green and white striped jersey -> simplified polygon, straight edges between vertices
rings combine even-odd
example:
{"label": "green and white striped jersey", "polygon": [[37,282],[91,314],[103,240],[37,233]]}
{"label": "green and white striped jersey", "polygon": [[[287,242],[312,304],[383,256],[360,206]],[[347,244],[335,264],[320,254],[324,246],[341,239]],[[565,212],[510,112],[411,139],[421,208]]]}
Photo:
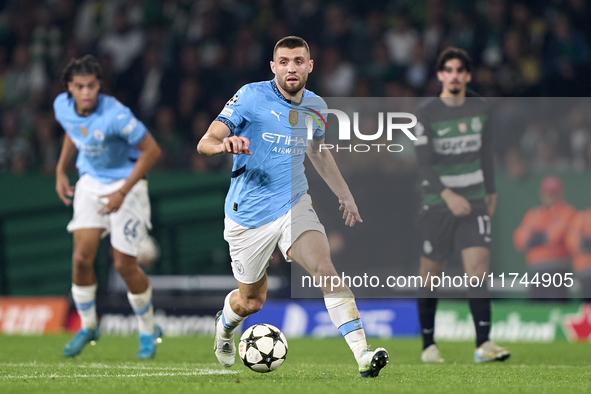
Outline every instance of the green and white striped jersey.
{"label": "green and white striped jersey", "polygon": [[435,206],[446,205],[440,194],[446,187],[472,201],[484,200],[487,193],[494,193],[494,175],[491,133],[488,126],[490,105],[483,97],[467,97],[463,105],[455,107],[446,105],[440,98],[432,98],[418,107],[417,114],[418,122],[414,130],[417,139],[414,143],[416,148],[422,189],[422,204],[424,209]]}

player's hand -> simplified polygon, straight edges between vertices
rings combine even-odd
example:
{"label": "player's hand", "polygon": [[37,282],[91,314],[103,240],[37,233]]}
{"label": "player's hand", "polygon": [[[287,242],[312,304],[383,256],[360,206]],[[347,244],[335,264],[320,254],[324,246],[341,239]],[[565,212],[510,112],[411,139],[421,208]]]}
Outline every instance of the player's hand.
{"label": "player's hand", "polygon": [[361,218],[354,200],[353,196],[349,194],[348,196],[339,199],[340,206],[338,210],[343,211],[343,216],[342,216],[345,221],[345,225],[350,227],[354,226],[356,222],[362,223],[363,221]]}
{"label": "player's hand", "polygon": [[456,193],[449,189],[445,189],[441,194],[441,196],[454,216],[459,217],[466,216],[471,213],[471,205],[466,198]]}
{"label": "player's hand", "polygon": [[70,186],[69,179],[65,173],[56,173],[56,191],[60,199],[66,206],[70,206],[72,203],[71,197],[72,199],[74,196],[74,187]]}
{"label": "player's hand", "polygon": [[99,211],[100,214],[108,214],[113,213],[118,211],[122,204],[124,200],[125,196],[121,190],[118,190],[108,195],[104,195],[99,197],[101,200],[106,200],[105,204]]}
{"label": "player's hand", "polygon": [[248,149],[250,144],[249,139],[245,137],[232,136],[225,138],[222,142],[222,152],[225,153],[241,154],[252,155],[252,151]]}
{"label": "player's hand", "polygon": [[485,197],[485,202],[489,216],[491,218],[494,214],[496,209],[497,197],[497,193],[492,193],[494,194],[487,194],[486,199]]}

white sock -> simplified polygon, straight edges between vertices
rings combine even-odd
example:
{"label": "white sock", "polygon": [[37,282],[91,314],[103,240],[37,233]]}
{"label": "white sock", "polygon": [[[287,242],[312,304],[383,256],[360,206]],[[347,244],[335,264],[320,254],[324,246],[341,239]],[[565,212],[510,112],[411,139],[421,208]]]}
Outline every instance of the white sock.
{"label": "white sock", "polygon": [[233,293],[239,290],[235,289],[226,296],[224,304],[222,316],[218,322],[216,329],[217,329],[217,334],[223,339],[227,340],[232,338],[234,331],[237,327],[245,318],[245,317],[240,316],[233,311],[230,305],[230,297],[232,293]]}
{"label": "white sock", "polygon": [[351,349],[356,359],[358,360],[362,352],[367,349],[367,343],[365,334],[358,310],[356,305],[354,296],[351,291],[348,289],[338,293],[330,294],[324,296],[325,304],[332,322],[339,330],[343,334],[344,338]]}
{"label": "white sock", "polygon": [[145,292],[138,294],[127,293],[129,301],[138,319],[138,324],[139,332],[143,334],[150,334],[154,333],[154,317],[152,301],[152,288],[149,286]]}
{"label": "white sock", "polygon": [[96,304],[96,297],[97,283],[89,286],[80,286],[73,284],[71,289],[72,295],[76,308],[81,320],[81,324],[82,328],[87,328],[96,329],[97,325]]}

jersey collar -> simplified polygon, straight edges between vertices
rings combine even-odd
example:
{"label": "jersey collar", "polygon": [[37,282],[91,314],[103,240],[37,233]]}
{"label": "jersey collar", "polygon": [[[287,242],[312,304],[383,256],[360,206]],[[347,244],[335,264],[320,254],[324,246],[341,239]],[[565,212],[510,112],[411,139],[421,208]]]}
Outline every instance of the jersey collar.
{"label": "jersey collar", "polygon": [[97,103],[93,111],[87,116],[83,116],[79,114],[76,110],[76,106],[74,97],[69,96],[68,98],[70,106],[71,105],[73,113],[74,113],[77,118],[82,119],[87,119],[91,118],[94,114],[96,114],[101,106],[101,99],[103,95],[102,93],[99,93],[97,99]]}
{"label": "jersey collar", "polygon": [[[274,79],[273,78],[270,82],[273,90],[278,97],[282,100],[290,105],[299,106],[300,103],[296,103],[291,101],[291,100],[285,98],[285,97],[280,91],[278,88]],[[304,91],[302,97],[303,98],[306,92],[304,88]]]}

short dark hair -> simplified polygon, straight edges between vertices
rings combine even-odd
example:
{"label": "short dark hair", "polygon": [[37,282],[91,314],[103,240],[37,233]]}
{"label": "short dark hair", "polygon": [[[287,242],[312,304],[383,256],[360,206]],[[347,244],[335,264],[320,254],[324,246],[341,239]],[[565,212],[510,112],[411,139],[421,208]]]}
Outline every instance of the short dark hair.
{"label": "short dark hair", "polygon": [[274,48],[273,55],[274,57],[278,48],[287,48],[292,49],[301,47],[305,48],[307,53],[310,54],[310,50],[308,45],[306,41],[300,37],[294,36],[288,36],[279,40],[276,44]]}
{"label": "short dark hair", "polygon": [[453,47],[447,47],[442,51],[438,57],[436,64],[436,71],[443,71],[445,67],[445,63],[450,60],[457,59],[461,61],[463,65],[467,72],[471,72],[472,68],[472,59],[468,53],[464,50],[459,48]]}
{"label": "short dark hair", "polygon": [[61,78],[61,82],[70,98],[71,94],[68,89],[68,82],[71,82],[74,75],[95,75],[98,80],[102,80],[102,70],[98,61],[93,55],[86,55],[78,59],[74,58],[70,60],[70,61],[64,69]]}

